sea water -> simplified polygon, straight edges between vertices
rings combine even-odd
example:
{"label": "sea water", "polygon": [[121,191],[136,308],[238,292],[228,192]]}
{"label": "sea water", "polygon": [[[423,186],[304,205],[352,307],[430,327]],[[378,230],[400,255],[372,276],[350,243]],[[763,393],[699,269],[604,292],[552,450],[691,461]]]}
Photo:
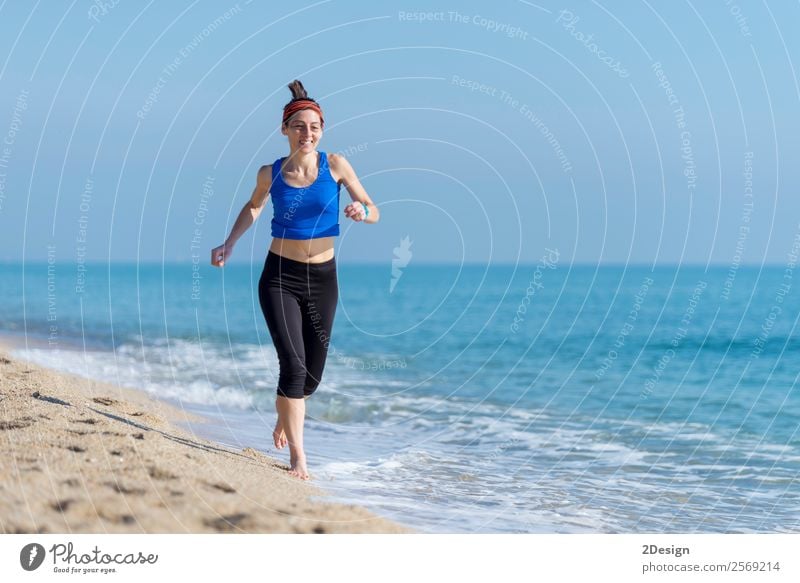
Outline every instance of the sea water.
{"label": "sea water", "polygon": [[[361,504],[381,515],[424,532],[800,532],[800,397],[796,386],[800,362],[800,276],[784,266],[763,267],[645,266],[573,266],[560,260],[526,265],[409,265],[393,272],[390,265],[338,264],[340,299],[322,385],[307,403],[306,448],[311,472],[332,500]],[[289,455],[271,445],[279,365],[258,303],[257,284],[263,265],[229,264],[223,269],[194,264],[87,264],[80,274],[74,264],[29,263],[0,265],[0,329],[21,343],[17,355],[48,366],[140,389],[207,417],[210,422],[191,426],[198,434],[235,448],[254,447],[284,460]]]}

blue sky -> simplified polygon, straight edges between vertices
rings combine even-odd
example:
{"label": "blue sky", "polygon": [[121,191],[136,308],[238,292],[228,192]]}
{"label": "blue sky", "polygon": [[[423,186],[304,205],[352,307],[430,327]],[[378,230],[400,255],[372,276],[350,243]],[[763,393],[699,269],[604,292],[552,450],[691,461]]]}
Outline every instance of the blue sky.
{"label": "blue sky", "polygon": [[[741,2],[500,2],[384,3],[335,1],[279,3],[247,2],[52,2],[4,2],[0,8],[0,260],[45,260],[50,249],[59,261],[91,260],[188,261],[198,249],[206,263],[211,248],[221,243],[253,187],[258,167],[288,153],[287,141],[278,131],[281,109],[290,96],[285,84],[298,77],[324,108],[327,126],[320,150],[345,152],[383,215],[379,225],[354,224],[342,216],[337,252],[342,261],[390,261],[394,247],[408,235],[415,262],[535,262],[554,248],[563,262],[606,263],[781,264],[800,233],[799,165],[800,41],[788,25],[800,21],[800,4]],[[236,248],[235,261],[262,261],[269,241],[269,207]]]}

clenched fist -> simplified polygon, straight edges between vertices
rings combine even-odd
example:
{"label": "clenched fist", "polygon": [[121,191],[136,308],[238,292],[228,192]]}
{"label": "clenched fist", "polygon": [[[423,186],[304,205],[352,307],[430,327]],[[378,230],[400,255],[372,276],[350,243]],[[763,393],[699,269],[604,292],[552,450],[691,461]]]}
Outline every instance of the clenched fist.
{"label": "clenched fist", "polygon": [[229,244],[224,244],[214,248],[211,252],[211,264],[214,266],[220,267],[224,266],[225,261],[232,255],[233,250],[233,246]]}

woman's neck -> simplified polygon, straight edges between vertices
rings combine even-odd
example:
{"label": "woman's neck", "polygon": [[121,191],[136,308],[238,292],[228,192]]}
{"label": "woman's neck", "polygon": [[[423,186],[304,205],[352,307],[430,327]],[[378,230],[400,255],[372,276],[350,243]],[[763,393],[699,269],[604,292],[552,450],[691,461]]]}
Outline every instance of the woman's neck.
{"label": "woman's neck", "polygon": [[283,168],[292,172],[299,172],[307,174],[312,173],[316,170],[319,154],[316,150],[307,153],[297,150],[289,155],[283,164]]}

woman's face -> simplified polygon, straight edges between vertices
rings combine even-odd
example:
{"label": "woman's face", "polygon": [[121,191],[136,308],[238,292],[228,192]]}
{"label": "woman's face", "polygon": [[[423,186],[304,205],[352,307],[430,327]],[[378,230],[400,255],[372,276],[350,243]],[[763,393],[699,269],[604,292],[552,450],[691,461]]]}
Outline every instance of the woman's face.
{"label": "woman's face", "polygon": [[291,151],[300,150],[306,152],[311,152],[316,148],[322,136],[322,126],[319,115],[316,111],[306,109],[298,112],[282,127],[282,133],[288,137]]}

